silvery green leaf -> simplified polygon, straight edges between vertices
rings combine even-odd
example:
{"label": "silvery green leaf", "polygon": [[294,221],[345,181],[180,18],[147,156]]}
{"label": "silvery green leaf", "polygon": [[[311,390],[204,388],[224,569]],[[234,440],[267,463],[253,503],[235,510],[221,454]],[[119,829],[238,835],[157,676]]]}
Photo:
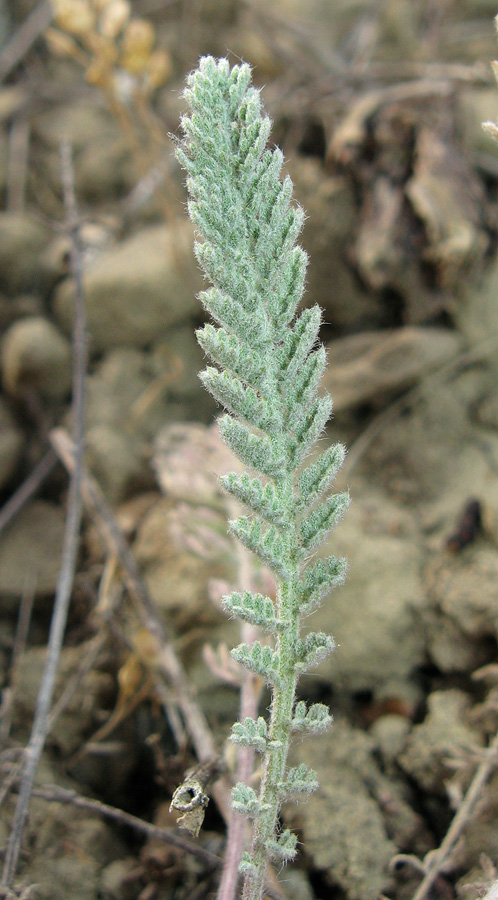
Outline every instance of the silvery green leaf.
{"label": "silvery green leaf", "polygon": [[227,595],[223,596],[222,601],[223,605],[228,612],[232,613],[250,624],[262,627],[269,633],[274,633],[282,629],[282,624],[277,618],[275,611],[274,603],[271,598],[260,594],[247,591],[245,592],[233,592]]}
{"label": "silvery green leaf", "polygon": [[315,548],[323,541],[330,531],[340,520],[349,506],[350,498],[348,493],[333,494],[314,509],[300,522],[299,527],[302,549],[307,552]]}
{"label": "silvery green leaf", "polygon": [[247,517],[242,516],[229,521],[229,529],[246,547],[257,555],[271,570],[284,579],[289,577],[289,550],[284,537],[274,525],[265,529],[260,520],[256,519],[251,520]]}
{"label": "silvery green leaf", "polygon": [[231,654],[235,660],[243,665],[255,674],[259,675],[270,683],[276,683],[280,681],[278,670],[280,661],[278,652],[267,646],[263,646],[259,641],[255,641],[249,645],[245,643],[240,644],[231,651]]}
{"label": "silvery green leaf", "polygon": [[255,720],[247,716],[243,723],[239,722],[235,723],[232,727],[231,740],[235,743],[247,746],[252,746],[258,751],[262,753],[266,751],[268,746],[266,721],[262,716]]}
{"label": "silvery green leaf", "polygon": [[275,861],[286,862],[293,860],[297,852],[297,836],[288,829],[285,829],[277,839],[268,841],[267,847],[270,855]]}
{"label": "silvery green leaf", "polygon": [[299,496],[296,506],[297,511],[301,511],[312,505],[329,487],[343,463],[345,458],[345,449],[342,444],[338,443],[329,447],[316,461],[305,468],[301,473],[298,480]]}
{"label": "silvery green leaf", "polygon": [[294,714],[292,720],[292,731],[307,731],[313,733],[322,733],[331,725],[333,720],[330,714],[328,707],[320,703],[312,704],[308,709],[304,701],[298,701],[295,707]]}
{"label": "silvery green leaf", "polygon": [[288,770],[285,780],[280,784],[280,791],[283,798],[287,799],[296,796],[313,793],[318,787],[318,780],[316,772],[305,764],[302,763],[296,767],[293,767]]}
{"label": "silvery green leaf", "polygon": [[321,600],[328,591],[344,582],[347,569],[347,559],[330,556],[324,560],[320,559],[306,569],[299,585],[300,609],[302,615],[307,614],[320,605]]}

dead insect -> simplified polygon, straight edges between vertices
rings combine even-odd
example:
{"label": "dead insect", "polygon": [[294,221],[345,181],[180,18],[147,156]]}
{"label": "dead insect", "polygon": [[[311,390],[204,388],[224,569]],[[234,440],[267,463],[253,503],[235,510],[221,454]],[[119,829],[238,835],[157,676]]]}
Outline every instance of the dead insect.
{"label": "dead insect", "polygon": [[454,553],[459,553],[467,546],[473,542],[482,530],[482,513],[481,504],[479,500],[472,498],[465,505],[457,521],[455,530],[446,541],[446,549]]}

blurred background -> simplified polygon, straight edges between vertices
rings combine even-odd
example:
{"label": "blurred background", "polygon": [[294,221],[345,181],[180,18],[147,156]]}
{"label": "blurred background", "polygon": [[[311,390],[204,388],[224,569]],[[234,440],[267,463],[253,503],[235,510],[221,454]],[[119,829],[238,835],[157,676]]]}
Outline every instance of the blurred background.
{"label": "blurred background", "polygon": [[[351,488],[353,507],[324,550],[350,558],[349,580],[314,616],[312,628],[333,632],[340,649],[302,682],[302,696],[330,703],[337,722],[329,735],[295,745],[296,760],[309,762],[319,771],[320,793],[284,814],[305,844],[297,864],[283,872],[281,888],[290,900],[409,898],[421,877],[413,861],[439,845],[497,722],[495,689],[498,622],[498,145],[482,122],[498,120],[498,91],[493,74],[496,2],[488,0],[231,0],[4,0],[0,7],[0,490],[0,535],[0,672],[10,704],[1,763],[7,771],[29,731],[44,655],[61,548],[67,497],[67,472],[49,451],[52,428],[71,428],[71,335],[75,296],[62,187],[60,143],[72,146],[89,342],[86,420],[86,464],[128,540],[146,585],[221,749],[238,710],[238,690],[223,647],[239,643],[238,625],[226,619],[217,598],[237,580],[237,555],[226,533],[226,504],[214,476],[232,466],[216,435],[216,408],[196,377],[204,362],[193,331],[203,322],[197,294],[204,284],[193,255],[181,170],[174,158],[185,77],[204,53],[250,63],[306,217],[302,241],[310,257],[305,304],[321,304],[329,363],[325,385],[334,398],[335,415],[324,441],[344,440],[350,450],[337,489]],[[87,510],[58,692],[75,676],[75,687],[49,738],[43,777],[173,827],[168,798],[193,757],[188,735],[164,714],[149,638],[126,596],[116,559]],[[34,803],[23,877],[42,897],[120,900],[214,896],[216,877],[197,862],[70,808]],[[497,874],[498,779],[494,778],[437,884],[437,897],[467,900]],[[213,807],[199,841],[223,853],[223,823]],[[28,634],[13,667],[17,615],[27,598],[34,601]],[[42,472],[36,494],[8,506],[32,472]],[[0,807],[0,831],[6,840],[13,805]],[[254,572],[269,594],[274,589],[265,571]]]}

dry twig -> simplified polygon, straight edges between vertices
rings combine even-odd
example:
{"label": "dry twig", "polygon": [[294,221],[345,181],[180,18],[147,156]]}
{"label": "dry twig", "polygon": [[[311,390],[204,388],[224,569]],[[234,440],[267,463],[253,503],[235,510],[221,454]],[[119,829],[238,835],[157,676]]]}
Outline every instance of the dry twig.
{"label": "dry twig", "polygon": [[497,732],[487,751],[487,757],[478,767],[467,791],[465,797],[452,821],[447,833],[438,850],[430,852],[430,859],[424,866],[425,874],[412,900],[426,900],[433,885],[443,870],[445,862],[449,859],[472,815],[485,785],[497,763],[498,741],[498,732]]}
{"label": "dry twig", "polygon": [[36,580],[33,572],[28,571],[26,577],[18,615],[10,668],[10,682],[8,687],[3,690],[2,711],[0,725],[0,743],[3,747],[9,738],[16,686],[16,678],[19,661],[25,649],[35,595]]}
{"label": "dry twig", "polygon": [[71,268],[76,284],[75,319],[73,335],[73,413],[75,444],[75,468],[70,480],[68,504],[60,570],[57,583],[48,646],[48,653],[37,701],[31,736],[25,752],[25,763],[17,805],[7,847],[0,884],[2,888],[10,889],[15,875],[35,777],[48,732],[49,716],[71,595],[76,561],[82,508],[81,495],[82,468],[83,464],[85,379],[87,355],[85,331],[85,308],[83,292],[78,218],[74,193],[74,183],[70,145],[63,145],[61,149],[63,187],[68,231],[71,236]]}
{"label": "dry twig", "polygon": [[[83,469],[82,488],[83,500],[88,511],[96,522],[109,552],[117,556],[123,569],[123,577],[127,588],[135,602],[138,614],[143,625],[157,640],[159,649],[157,660],[158,667],[168,678],[175,690],[177,702],[183,716],[199,761],[204,762],[217,755],[213,737],[204,715],[193,698],[186,674],[167,635],[164,627],[155,610],[154,605],[124,536],[111,510],[97,484],[87,471]],[[74,446],[64,429],[56,429],[51,434],[51,441],[62,462],[71,473],[74,467]],[[228,820],[230,809],[229,786],[226,779],[220,779],[213,787],[213,795],[224,818]],[[159,696],[164,697],[164,685],[159,677],[155,683]]]}
{"label": "dry twig", "polygon": [[0,510],[0,534],[26,504],[36,493],[55,466],[57,462],[57,456],[51,446],[49,449],[36,465],[34,469],[13,495],[9,499]]}
{"label": "dry twig", "polygon": [[[228,827],[223,871],[216,900],[234,900],[239,879],[238,869],[247,834],[247,820],[232,808]],[[247,670],[243,668],[240,701],[240,721],[244,721],[247,716],[256,720],[258,712],[259,692],[256,683],[256,677]],[[236,781],[248,784],[252,775],[254,764],[254,748],[240,745],[238,749]],[[234,545],[237,554],[239,587],[241,591],[250,589],[252,580],[251,564],[249,554],[237,540]],[[241,640],[249,644],[254,641],[258,633],[258,629],[246,623],[241,624]],[[236,508],[229,511],[235,517],[239,513]]]}
{"label": "dry twig", "polygon": [[4,80],[10,73],[22,60],[33,44],[49,25],[53,17],[53,10],[49,0],[42,0],[27,17],[15,33],[13,37],[0,55],[0,82]]}

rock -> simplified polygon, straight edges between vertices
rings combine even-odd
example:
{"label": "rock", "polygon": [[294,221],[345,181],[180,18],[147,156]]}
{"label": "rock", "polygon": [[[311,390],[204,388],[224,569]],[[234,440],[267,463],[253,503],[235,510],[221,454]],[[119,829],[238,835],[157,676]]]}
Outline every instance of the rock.
{"label": "rock", "polygon": [[157,434],[153,464],[160,487],[168,497],[194,505],[204,505],[220,510],[227,510],[226,499],[218,479],[220,475],[229,471],[241,472],[244,468],[240,462],[223,443],[216,423],[208,428],[196,423],[179,423],[172,425],[168,425]]}
{"label": "rock", "polygon": [[38,296],[31,294],[20,294],[15,297],[8,297],[4,295],[0,295],[0,334],[3,334],[10,325],[14,323],[17,319],[31,316],[40,316],[44,314],[43,304]]}
{"label": "rock", "polygon": [[75,170],[77,174],[76,183],[77,194],[88,202],[94,203],[103,201],[108,203],[110,198],[118,198],[127,194],[133,187],[136,181],[136,171],[127,145],[120,134],[115,133],[107,139],[88,144],[77,158]]}
{"label": "rock", "polygon": [[64,512],[62,508],[40,500],[35,500],[25,507],[0,537],[0,593],[5,611],[17,611],[18,602],[26,587],[26,579],[31,578],[36,596],[41,597],[53,595],[59,570],[64,526]]}
{"label": "rock", "polygon": [[329,885],[350,900],[377,900],[380,893],[389,895],[392,890],[392,880],[389,874],[389,863],[398,848],[388,837],[381,810],[375,798],[374,784],[381,782],[381,775],[374,758],[374,745],[368,735],[349,726],[345,720],[336,720],[330,735],[309,739],[293,748],[292,763],[303,762],[316,770],[319,778],[319,789],[298,806],[287,806],[284,812],[285,821],[300,830],[306,850],[312,861],[314,868],[319,869]]}
{"label": "rock", "polygon": [[111,114],[93,98],[87,95],[85,99],[78,102],[54,104],[33,116],[33,131],[43,144],[58,151],[62,142],[68,140],[71,144],[76,158],[87,145],[97,145],[99,141],[108,139],[119,131]]}
{"label": "rock", "polygon": [[152,486],[153,476],[147,464],[146,449],[128,435],[109,425],[101,424],[88,428],[86,436],[86,463],[110,503],[114,504],[136,490],[142,490]]}
{"label": "rock", "polygon": [[[465,828],[464,839],[458,847],[458,868],[462,871],[474,867],[482,873],[484,859],[487,855],[489,861],[495,860],[498,811],[498,774],[493,772],[481,793],[480,798]],[[458,892],[456,896],[468,898],[476,896],[474,884],[474,890],[463,893]],[[495,890],[487,896],[488,900],[492,900],[496,895],[498,884],[495,884]],[[496,878],[496,869],[494,869],[492,878]]]}
{"label": "rock", "polygon": [[303,245],[310,258],[307,276],[305,303],[319,303],[324,310],[327,322],[331,322],[337,329],[348,332],[378,325],[382,316],[380,304],[361,290],[348,257],[348,247],[355,224],[355,201],[352,187],[344,178],[327,176],[319,162],[310,158],[299,158],[290,162],[287,167],[295,185],[295,195],[307,213],[303,234]]}
{"label": "rock", "polygon": [[415,396],[408,398],[404,408],[398,407],[391,415],[378,418],[378,427],[374,429],[363,463],[379,485],[394,499],[425,510],[432,504],[451,504],[454,516],[468,497],[495,497],[498,507],[498,485],[494,474],[498,463],[498,435],[491,431],[479,436],[471,420],[472,411],[482,394],[484,381],[482,368],[463,369],[457,376],[454,371],[429,376],[426,383],[422,382]]}
{"label": "rock", "polygon": [[455,306],[455,320],[457,327],[471,345],[484,342],[483,357],[488,365],[492,366],[496,372],[498,356],[496,352],[496,340],[498,333],[498,257],[495,257],[481,278],[475,277],[471,280],[465,280],[461,285],[458,291],[458,302]]}
{"label": "rock", "polygon": [[5,206],[5,197],[7,185],[8,167],[8,139],[6,133],[0,133],[0,194],[2,201],[2,205]]}
{"label": "rock", "polygon": [[29,859],[23,873],[31,884],[36,884],[36,900],[97,900],[100,896],[101,871],[109,860],[124,855],[121,842],[106,822],[88,811],[76,809],[71,805],[43,802],[34,798],[30,806],[29,841]]}
{"label": "rock", "polygon": [[192,507],[184,503],[173,504],[169,498],[162,498],[145,516],[139,527],[134,545],[134,553],[158,609],[165,614],[169,625],[174,628],[175,634],[182,634],[194,629],[200,638],[199,629],[226,621],[226,616],[210,600],[208,594],[208,581],[215,577],[233,583],[235,575],[233,560],[234,553],[232,539],[227,535],[225,514],[203,506]]}
{"label": "rock", "polygon": [[426,588],[429,601],[423,613],[426,629],[428,650],[433,661],[442,672],[470,672],[494,658],[491,644],[498,638],[498,614],[496,606],[496,586],[498,579],[498,553],[494,547],[484,546],[475,546],[460,554],[439,554],[428,566],[425,573]]}
{"label": "rock", "polygon": [[0,490],[7,486],[14,473],[21,458],[24,440],[21,430],[17,427],[13,418],[4,400],[0,397]]}
{"label": "rock", "polygon": [[[190,324],[186,326],[181,326],[169,329],[163,340],[156,344],[153,348],[153,357],[164,380],[165,392],[174,400],[194,399],[197,409],[197,418],[199,418],[199,407],[206,406],[205,399],[206,393],[201,384],[197,373],[206,366],[206,357],[196,340],[194,331]],[[209,403],[210,412],[213,413],[213,404]]]}
{"label": "rock", "polygon": [[[128,238],[116,247],[102,253],[85,272],[84,285],[89,329],[93,348],[99,352],[121,345],[144,347],[166,335],[171,325],[187,320],[194,313],[199,313],[199,305],[195,295],[203,284],[192,253],[193,230],[186,220],[169,225],[151,226]],[[71,329],[74,289],[73,280],[66,280],[56,291],[54,305],[56,315],[65,329]]]}
{"label": "rock", "polygon": [[421,127],[417,139],[414,171],[406,186],[406,194],[417,216],[424,225],[429,245],[426,256],[436,264],[442,285],[452,288],[462,276],[465,268],[483,258],[489,241],[485,233],[482,211],[485,205],[482,185],[474,171],[454,142],[450,144],[430,127]]}
{"label": "rock", "polygon": [[130,151],[116,121],[106,109],[98,105],[91,99],[85,98],[77,103],[59,104],[35,116],[33,125],[35,133],[49,149],[44,158],[45,170],[53,187],[60,189],[60,143],[64,140],[70,141],[74,155],[75,188],[78,198],[93,202],[121,196],[131,190],[136,179],[136,173]]}
{"label": "rock", "polygon": [[358,486],[351,507],[340,524],[332,533],[325,544],[323,555],[346,556],[350,565],[345,584],[338,588],[311,617],[310,624],[314,630],[333,634],[339,648],[318,667],[319,675],[332,682],[337,689],[351,692],[367,690],[378,696],[390,682],[406,682],[425,659],[425,637],[420,615],[424,594],[420,574],[422,557],[412,522],[408,513],[371,488],[362,496]]}
{"label": "rock", "polygon": [[387,396],[406,390],[433,370],[456,356],[462,348],[461,338],[454,332],[442,329],[407,326],[393,331],[369,332],[337,339],[328,345],[330,362],[322,383],[332,395],[336,412],[371,402],[384,402]]}
{"label": "rock", "polygon": [[[111,674],[100,670],[95,664],[76,685],[69,701],[55,723],[49,738],[49,744],[66,759],[82,747],[85,742],[102,724],[102,715],[110,716],[109,707],[112,703],[115,691],[115,680]],[[30,728],[46,659],[46,647],[28,647],[20,659],[16,670],[15,693],[15,700],[13,712],[13,726],[17,734],[25,736],[25,732]],[[59,665],[55,690],[55,703],[70,679],[83,663],[91,647],[90,642],[76,646],[63,648]]]}
{"label": "rock", "polygon": [[399,754],[404,747],[409,734],[411,725],[410,720],[404,716],[393,714],[387,714],[379,717],[373,724],[371,730],[371,734],[377,745],[384,766],[388,768],[394,764]]}
{"label": "rock", "polygon": [[44,318],[36,316],[19,319],[7,330],[2,343],[2,379],[5,390],[13,396],[20,397],[27,391],[32,390],[49,400],[60,400],[67,396],[71,388],[71,349],[68,341],[53,324]]}
{"label": "rock", "polygon": [[419,725],[414,726],[403,751],[398,757],[398,762],[407,775],[417,783],[423,791],[440,796],[446,796],[445,783],[451,776],[453,771],[447,763],[454,752],[467,748],[475,748],[476,743],[482,745],[479,733],[468,725],[467,719],[470,703],[469,696],[457,689],[450,689],[432,692],[427,699],[428,712],[423,722]]}
{"label": "rock", "polygon": [[37,220],[26,214],[2,212],[0,216],[0,289],[9,294],[21,293],[26,291],[45,292],[51,276],[42,260],[42,253],[50,238],[50,231]]}
{"label": "rock", "polygon": [[483,121],[491,121],[496,122],[498,118],[498,93],[495,85],[481,88],[476,85],[467,86],[463,85],[456,98],[462,135],[466,149],[472,153],[477,153],[493,154],[495,146],[491,138],[482,127]]}
{"label": "rock", "polygon": [[137,872],[137,859],[133,857],[126,857],[124,858],[115,860],[105,867],[101,874],[100,893],[102,900],[136,900],[137,894],[137,878],[135,877]]}
{"label": "rock", "polygon": [[151,354],[128,348],[112,350],[95,369],[87,381],[86,441],[87,449],[87,462],[109,500],[115,503],[129,495],[131,491],[150,487],[154,481],[150,463],[150,443],[161,428],[173,415],[172,407],[167,402],[167,387],[164,376],[164,369]]}

